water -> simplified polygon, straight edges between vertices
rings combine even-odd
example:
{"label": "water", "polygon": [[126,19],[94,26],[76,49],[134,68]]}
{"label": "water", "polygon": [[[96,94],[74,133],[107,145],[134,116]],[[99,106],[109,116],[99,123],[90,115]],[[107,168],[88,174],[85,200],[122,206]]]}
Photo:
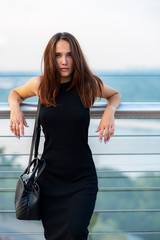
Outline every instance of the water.
{"label": "water", "polygon": [[[121,94],[122,98],[122,102],[160,102],[160,73],[154,72],[149,73],[143,72],[129,72],[123,73],[111,72],[113,73],[105,72],[97,72],[97,75],[101,78],[103,82],[112,87],[118,90]],[[24,84],[31,78],[40,74],[41,73],[35,72],[16,72],[14,73],[4,72],[0,74],[0,102],[8,102],[8,97],[10,90]],[[37,101],[37,97],[33,97],[26,100],[28,102]],[[105,99],[101,99],[101,101],[105,101]]]}
{"label": "water", "polygon": [[104,82],[105,83],[116,89],[121,93],[123,103],[124,102],[159,102],[160,100],[160,75],[130,75],[126,74],[128,75],[116,75],[108,76],[100,75],[100,76]]}

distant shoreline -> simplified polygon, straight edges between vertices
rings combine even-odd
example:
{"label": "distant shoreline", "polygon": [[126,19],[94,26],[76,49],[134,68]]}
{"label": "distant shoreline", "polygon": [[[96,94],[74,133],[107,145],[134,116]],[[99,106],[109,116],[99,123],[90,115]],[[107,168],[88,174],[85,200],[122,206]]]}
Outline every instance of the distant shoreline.
{"label": "distant shoreline", "polygon": [[[160,75],[160,69],[147,69],[149,70],[141,69],[133,69],[129,70],[92,70],[94,74],[96,74],[100,76],[115,76],[124,76],[122,75],[129,76],[147,76],[151,76]],[[14,71],[10,70],[12,71],[0,71],[0,77],[4,76],[2,77],[18,76],[22,77],[26,76],[26,77],[30,76],[34,76],[41,75],[41,71],[36,70],[34,71],[30,70],[26,71]]]}

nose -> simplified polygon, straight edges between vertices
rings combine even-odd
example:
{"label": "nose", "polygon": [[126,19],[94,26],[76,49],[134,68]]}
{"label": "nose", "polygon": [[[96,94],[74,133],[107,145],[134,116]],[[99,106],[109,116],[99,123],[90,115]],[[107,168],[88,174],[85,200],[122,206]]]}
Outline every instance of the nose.
{"label": "nose", "polygon": [[62,56],[62,65],[66,65],[67,64],[67,60],[65,56]]}

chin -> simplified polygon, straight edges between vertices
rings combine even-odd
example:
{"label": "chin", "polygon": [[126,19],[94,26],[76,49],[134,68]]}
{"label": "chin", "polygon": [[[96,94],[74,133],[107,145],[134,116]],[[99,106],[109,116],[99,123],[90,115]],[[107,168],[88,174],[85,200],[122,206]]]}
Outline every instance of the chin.
{"label": "chin", "polygon": [[72,75],[70,74],[66,74],[68,73],[64,74],[66,73],[60,75],[63,77],[70,77]]}

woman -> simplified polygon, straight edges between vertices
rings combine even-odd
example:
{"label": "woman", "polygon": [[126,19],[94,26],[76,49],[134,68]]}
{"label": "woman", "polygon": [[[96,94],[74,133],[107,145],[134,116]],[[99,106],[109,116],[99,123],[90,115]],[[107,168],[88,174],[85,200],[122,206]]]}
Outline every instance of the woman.
{"label": "woman", "polygon": [[86,240],[88,235],[88,227],[94,209],[98,188],[97,177],[91,151],[88,144],[88,130],[90,118],[89,114],[89,110],[97,97],[107,99],[108,103],[96,132],[99,132],[99,139],[101,143],[104,132],[104,142],[106,143],[114,133],[114,114],[116,109],[120,103],[120,94],[115,90],[103,83],[101,79],[91,73],[78,42],[74,36],[66,32],[55,34],[48,43],[43,56],[44,64],[44,72],[42,76],[35,77],[31,79],[24,85],[14,89],[10,93],[8,100],[11,112],[10,119],[10,130],[19,138],[24,135],[24,127],[28,126],[20,107],[20,103],[25,99],[37,95],[41,102],[40,115],[40,121],[45,137],[45,141],[42,156],[46,161],[46,167],[38,181],[41,189],[41,212],[45,238],[48,240]]}

